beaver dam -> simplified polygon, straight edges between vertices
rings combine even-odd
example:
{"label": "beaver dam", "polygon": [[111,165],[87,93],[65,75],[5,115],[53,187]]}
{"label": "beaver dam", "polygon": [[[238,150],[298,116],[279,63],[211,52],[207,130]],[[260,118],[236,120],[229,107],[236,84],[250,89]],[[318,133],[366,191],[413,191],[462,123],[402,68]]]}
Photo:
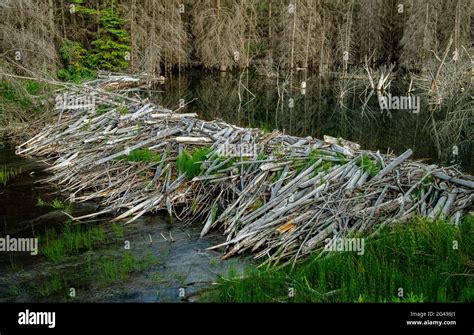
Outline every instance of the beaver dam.
{"label": "beaver dam", "polygon": [[224,259],[248,250],[268,264],[295,260],[315,251],[321,251],[327,241],[357,234],[374,234],[382,225],[402,223],[412,216],[443,217],[456,224],[471,207],[474,194],[474,177],[460,173],[454,168],[444,168],[410,160],[412,153],[410,149],[398,156],[362,150],[358,144],[327,136],[323,140],[290,136],[277,131],[269,133],[258,129],[242,128],[220,121],[209,122],[198,119],[196,114],[169,110],[140,97],[136,91],[146,82],[137,77],[108,75],[79,86],[69,85],[57,92],[56,106],[46,113],[46,117],[17,132],[32,134],[30,138],[15,148],[18,155],[43,157],[50,166],[46,169],[52,174],[42,182],[53,183],[69,194],[72,202],[97,201],[101,206],[98,212],[73,219],[81,222],[103,215],[111,215],[124,224],[131,222],[145,214],[163,210],[183,221],[202,225],[201,237],[213,229],[219,229],[227,240],[211,248],[224,248]]}

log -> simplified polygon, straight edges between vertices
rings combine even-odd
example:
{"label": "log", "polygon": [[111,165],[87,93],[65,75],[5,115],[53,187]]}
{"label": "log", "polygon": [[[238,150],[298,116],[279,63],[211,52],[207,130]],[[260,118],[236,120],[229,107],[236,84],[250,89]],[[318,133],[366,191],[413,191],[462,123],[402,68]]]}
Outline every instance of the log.
{"label": "log", "polygon": [[176,142],[184,144],[197,144],[210,143],[213,141],[209,138],[205,137],[189,137],[180,136],[176,137]]}
{"label": "log", "polygon": [[463,178],[452,177],[443,173],[439,172],[434,172],[433,175],[434,176],[437,178],[447,181],[457,184],[461,186],[467,187],[473,189],[474,189],[474,181],[462,179]]}
{"label": "log", "polygon": [[372,180],[377,181],[381,179],[386,175],[407,159],[414,153],[411,149],[408,149],[389,164],[383,169],[377,173],[377,175]]}

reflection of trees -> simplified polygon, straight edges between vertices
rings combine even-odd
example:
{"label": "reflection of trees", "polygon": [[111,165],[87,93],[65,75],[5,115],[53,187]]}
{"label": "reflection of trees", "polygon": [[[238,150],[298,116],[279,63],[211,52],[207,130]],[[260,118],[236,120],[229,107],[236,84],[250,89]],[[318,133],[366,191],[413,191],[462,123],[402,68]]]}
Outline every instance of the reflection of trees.
{"label": "reflection of trees", "polygon": [[241,120],[238,111],[239,102],[238,91],[238,78],[231,74],[229,74],[223,77],[215,76],[207,76],[201,79],[195,89],[195,95],[198,99],[194,105],[200,116],[206,119],[212,119],[221,118],[231,123],[241,124]]}
{"label": "reflection of trees", "polygon": [[192,96],[192,92],[190,89],[192,78],[193,77],[189,76],[177,75],[179,76],[171,76],[167,78],[165,84],[159,84],[154,86],[153,89],[147,92],[150,98],[155,101],[159,104],[165,107],[170,109],[174,109],[178,108],[180,99],[184,99],[185,102],[189,101],[193,98]]}

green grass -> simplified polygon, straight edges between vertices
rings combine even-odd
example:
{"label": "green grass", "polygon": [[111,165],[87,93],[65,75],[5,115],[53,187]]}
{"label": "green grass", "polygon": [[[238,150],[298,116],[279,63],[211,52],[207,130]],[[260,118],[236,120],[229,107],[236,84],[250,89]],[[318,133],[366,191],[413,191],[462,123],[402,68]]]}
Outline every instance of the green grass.
{"label": "green grass", "polygon": [[131,151],[129,155],[127,156],[123,156],[116,158],[119,160],[125,160],[131,162],[160,162],[161,160],[161,156],[157,154],[152,152],[147,148],[145,149],[138,149]]}
{"label": "green grass", "polygon": [[44,207],[48,207],[50,206],[49,203],[48,203],[41,198],[39,197],[38,196],[36,206],[39,207],[43,208]]}
{"label": "green grass", "polygon": [[188,178],[191,179],[199,175],[202,171],[200,162],[205,161],[207,154],[212,150],[209,148],[202,148],[189,153],[184,149],[182,153],[178,158],[176,164],[177,168],[180,173],[185,173]]}
{"label": "green grass", "polygon": [[[123,248],[120,243],[119,253],[101,253],[98,259],[93,257],[103,245],[107,238],[105,228],[85,225],[64,225],[60,231],[52,228],[46,230],[44,234],[38,237],[40,254],[46,258],[50,264],[62,264],[61,268],[69,263],[68,256],[81,257],[78,259],[74,258],[74,262],[82,258],[74,267],[71,273],[60,271],[50,271],[25,288],[17,285],[12,285],[7,290],[8,295],[14,297],[25,291],[39,298],[62,296],[66,301],[70,301],[69,291],[71,287],[77,288],[97,285],[101,287],[113,284],[122,283],[128,280],[133,272],[142,271],[160,263],[159,259],[150,251],[141,255],[133,255],[128,251],[121,252]],[[112,231],[117,238],[124,235],[124,228],[115,222],[112,226]],[[17,272],[21,270],[14,257],[10,257],[10,272]],[[41,206],[50,206],[54,201],[50,203],[40,199],[38,201]]]}
{"label": "green grass", "polygon": [[112,223],[112,229],[114,233],[117,238],[123,238],[124,236],[124,227],[121,225],[116,223]]}
{"label": "green grass", "polygon": [[36,205],[38,207],[44,208],[45,207],[50,207],[57,210],[62,210],[68,213],[71,213],[72,209],[72,204],[70,203],[66,203],[61,200],[57,198],[54,199],[50,202],[44,201],[42,198],[38,197]]}
{"label": "green grass", "polygon": [[65,226],[61,233],[57,233],[55,229],[47,229],[44,235],[39,237],[40,249],[40,253],[53,262],[60,262],[67,256],[77,254],[84,250],[92,250],[93,246],[105,241],[105,232],[103,228],[97,227],[92,228],[80,226]]}
{"label": "green grass", "polygon": [[[112,109],[110,106],[104,105],[98,105],[96,109],[96,115],[99,116],[104,114],[108,112]],[[122,106],[118,106],[115,110],[115,112],[121,115],[125,115],[128,114],[129,110],[128,111],[128,106],[124,105],[120,105]]]}
{"label": "green grass", "polygon": [[96,107],[96,115],[99,116],[104,114],[108,112],[111,108],[108,106],[100,105]]}
{"label": "green grass", "polygon": [[38,96],[45,93],[48,89],[47,85],[44,83],[31,80],[26,80],[25,83],[25,88],[29,95]]}
{"label": "green grass", "polygon": [[7,291],[7,295],[14,297],[19,296],[23,291],[23,290],[20,285],[15,284],[11,284],[8,288]]}
{"label": "green grass", "polygon": [[98,275],[98,281],[103,287],[110,284],[121,283],[127,281],[131,273],[142,270],[159,263],[159,262],[151,253],[147,253],[142,259],[138,259],[128,252],[124,252],[121,258],[107,259],[98,262],[96,272]]}
{"label": "green grass", "polygon": [[[407,223],[385,228],[374,238],[365,242],[365,254],[361,256],[351,252],[334,253],[330,256],[325,258],[310,257],[305,261],[296,265],[293,269],[289,266],[264,270],[254,268],[246,269],[244,278],[234,272],[229,274],[228,278],[219,280],[217,289],[210,293],[209,299],[218,302],[270,302],[275,301],[292,302],[474,302],[474,217],[470,216],[464,219],[462,225],[458,227],[444,222],[431,222],[421,219],[414,219]],[[288,293],[290,289],[294,290],[294,296],[290,297]],[[403,296],[399,296],[399,288],[403,288]],[[458,248],[454,247],[457,242]]]}
{"label": "green grass", "polygon": [[[294,162],[293,166],[298,174],[305,169],[315,164],[321,159],[322,163],[313,170],[312,178],[322,171],[327,171],[333,166],[347,163],[347,158],[343,155],[338,153],[336,157],[330,156],[324,151],[320,149],[313,149],[304,160]],[[334,160],[335,157],[338,160]]]}
{"label": "green grass", "polygon": [[[73,208],[72,203],[68,202],[68,203],[64,202],[61,200],[56,198],[54,199],[50,202],[44,201],[42,198],[38,197],[37,201],[36,206],[39,207],[43,208],[50,207],[56,210],[62,211],[70,215],[72,214],[72,212]],[[68,217],[65,222],[66,226],[72,223],[73,221],[71,217]]]}
{"label": "green grass", "polygon": [[37,285],[34,286],[34,291],[35,295],[41,297],[45,297],[58,293],[63,290],[65,289],[65,284],[62,277],[59,273],[53,273],[52,275],[48,276],[48,278],[41,282]]}
{"label": "green grass", "polygon": [[11,169],[5,168],[7,167],[3,167],[1,168],[0,169],[0,184],[3,184],[3,186],[7,186],[6,185],[10,180],[15,178],[21,174],[22,172],[21,168],[17,169],[13,168]]}
{"label": "green grass", "polygon": [[18,272],[22,270],[22,264],[18,262],[17,258],[10,253],[9,256],[9,265],[8,267],[10,271],[14,272]]}
{"label": "green grass", "polygon": [[219,265],[219,260],[215,258],[211,258],[210,260],[209,258],[209,265],[215,267],[215,266]]}
{"label": "green grass", "polygon": [[258,197],[255,201],[251,206],[252,210],[254,211],[261,207],[265,204],[265,198],[263,197]]}
{"label": "green grass", "polygon": [[66,204],[62,201],[58,199],[54,199],[50,204],[52,208],[59,210],[66,210],[68,209],[70,205]]}
{"label": "green grass", "polygon": [[[130,279],[130,274],[137,271],[141,271],[151,266],[158,264],[158,260],[149,252],[141,258],[135,257],[128,252],[125,252],[119,256],[110,255],[103,257],[97,261],[92,261],[91,253],[87,253],[83,256],[87,259],[84,264],[80,264],[76,269],[78,276],[74,279],[65,276],[59,272],[54,272],[46,276],[39,281],[31,284],[31,293],[38,297],[48,297],[57,295],[62,293],[67,302],[70,298],[69,291],[71,287],[77,288],[96,284],[100,287],[126,282]],[[16,296],[24,292],[21,287],[12,285],[8,290],[9,296]]]}
{"label": "green grass", "polygon": [[184,284],[187,277],[187,275],[183,273],[177,271],[170,274],[168,279],[172,282],[177,283],[181,285]]}
{"label": "green grass", "polygon": [[153,274],[152,279],[155,284],[159,284],[163,282],[164,280],[161,274],[157,272]]}
{"label": "green grass", "polygon": [[[141,271],[159,263],[157,259],[150,252],[141,257],[135,257],[127,251],[118,256],[114,255],[108,255],[98,260],[92,260],[91,253],[87,253],[83,256],[87,259],[84,264],[79,264],[76,269],[78,275],[73,278],[69,276],[65,276],[59,272],[54,272],[46,276],[39,281],[31,284],[31,291],[35,296],[42,297],[48,297],[63,293],[66,301],[70,299],[69,292],[71,287],[77,288],[96,284],[100,287],[126,282],[130,279],[130,275],[134,272]],[[13,286],[8,289],[9,296],[14,296],[18,295],[22,292],[22,288]]]}
{"label": "green grass", "polygon": [[111,259],[100,261],[98,265],[99,269],[99,282],[103,284],[122,282],[128,279],[129,273],[138,270],[138,263],[136,259],[128,253],[124,253],[122,258],[118,260],[116,259]]}
{"label": "green grass", "polygon": [[[16,79],[5,77],[0,80],[0,132],[3,132],[17,122],[26,122],[39,116],[43,113],[44,109],[42,103],[51,97],[55,86],[32,80]],[[0,61],[1,65],[5,65],[8,70],[9,66]]]}
{"label": "green grass", "polygon": [[129,112],[128,106],[127,105],[124,105],[117,107],[116,111],[121,115],[127,115]]}
{"label": "green grass", "polygon": [[263,132],[264,134],[268,134],[272,132],[274,128],[272,125],[267,122],[263,121],[260,122],[260,127],[259,127]]}

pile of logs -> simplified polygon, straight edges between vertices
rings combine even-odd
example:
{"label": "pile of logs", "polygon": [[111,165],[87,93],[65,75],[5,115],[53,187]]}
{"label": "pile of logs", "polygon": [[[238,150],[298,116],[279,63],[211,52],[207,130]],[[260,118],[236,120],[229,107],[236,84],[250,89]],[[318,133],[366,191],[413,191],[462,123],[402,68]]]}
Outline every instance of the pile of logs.
{"label": "pile of logs", "polygon": [[[321,248],[327,240],[362,232],[374,232],[376,227],[394,222],[401,222],[418,215],[434,219],[443,217],[456,224],[471,207],[474,194],[474,179],[451,168],[442,168],[409,160],[413,152],[409,149],[398,157],[363,150],[355,143],[326,136],[324,140],[291,136],[276,131],[266,133],[258,129],[242,128],[219,121],[209,122],[197,119],[195,114],[173,112],[141,98],[133,91],[125,91],[127,79],[115,76],[94,81],[80,88],[69,88],[67,93],[75,96],[71,101],[90,100],[93,95],[96,106],[72,107],[65,103],[50,111],[51,121],[45,126],[31,125],[32,138],[17,147],[17,154],[45,157],[51,175],[45,182],[57,184],[75,202],[96,201],[101,204],[101,211],[73,219],[84,220],[108,214],[125,223],[132,222],[146,213],[163,210],[180,219],[203,224],[202,236],[212,229],[220,229],[226,237],[225,242],[212,248],[225,247],[225,258],[248,251],[269,263],[297,259]],[[209,148],[206,158],[199,162],[201,173],[191,178],[177,167],[178,157],[204,147]],[[132,161],[123,158],[138,149],[147,149],[160,160]],[[226,149],[245,146],[259,152],[226,156]],[[113,87],[120,89],[112,92]]]}

